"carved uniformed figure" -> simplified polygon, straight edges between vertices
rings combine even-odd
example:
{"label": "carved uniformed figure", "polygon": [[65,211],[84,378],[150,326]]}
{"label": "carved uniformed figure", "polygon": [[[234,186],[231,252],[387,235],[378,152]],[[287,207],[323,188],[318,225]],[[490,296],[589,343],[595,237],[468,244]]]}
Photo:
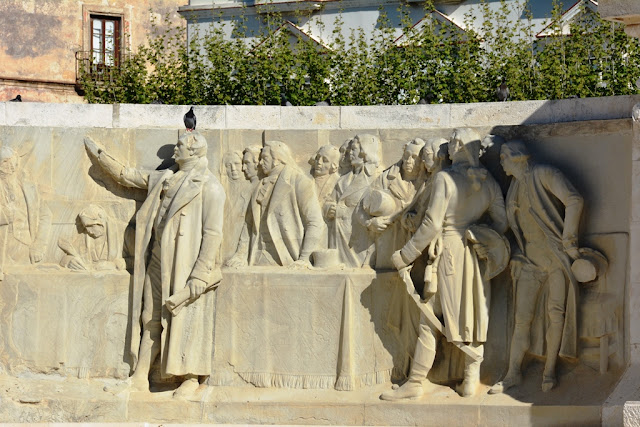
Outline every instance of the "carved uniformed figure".
{"label": "carved uniformed figure", "polygon": [[[486,258],[491,248],[471,240],[470,230],[486,215],[492,220],[491,227],[500,235],[506,230],[507,224],[503,198],[498,185],[485,168],[480,167],[478,158],[480,141],[479,136],[469,129],[455,129],[448,145],[452,166],[436,174],[431,185],[431,193],[422,222],[415,233],[402,249],[393,254],[392,260],[396,268],[400,270],[410,265],[441,235],[441,252],[436,274],[437,282],[434,293],[429,295],[426,309],[431,311],[432,317],[440,319],[443,325],[441,330],[447,340],[457,345],[470,347],[475,358],[465,355],[464,381],[457,389],[462,396],[473,396],[479,383],[479,372],[487,337],[490,284],[481,271],[479,259]],[[422,313],[418,339],[408,381],[397,390],[383,393],[381,399],[392,400],[417,397],[423,394],[422,384],[433,364],[436,353],[436,344],[441,332]]]}

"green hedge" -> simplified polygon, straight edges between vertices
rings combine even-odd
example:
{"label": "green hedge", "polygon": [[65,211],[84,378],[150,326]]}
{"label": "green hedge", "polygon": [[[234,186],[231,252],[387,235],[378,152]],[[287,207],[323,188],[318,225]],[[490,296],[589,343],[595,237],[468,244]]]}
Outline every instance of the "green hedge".
{"label": "green hedge", "polygon": [[[430,103],[450,103],[496,101],[496,88],[504,77],[509,87],[512,100],[551,99],[632,94],[639,92],[636,82],[640,76],[640,50],[638,40],[625,35],[622,25],[602,20],[595,13],[586,13],[571,25],[571,35],[535,39],[530,20],[509,21],[509,4],[503,1],[501,10],[493,11],[481,0],[475,13],[466,17],[468,25],[475,19],[482,23],[480,33],[453,31],[450,27],[427,23],[420,32],[412,32],[408,11],[400,6],[406,43],[399,47],[393,42],[397,37],[383,14],[373,38],[368,40],[363,31],[355,31],[345,39],[335,30],[335,40],[325,49],[319,48],[315,41],[300,39],[292,46],[287,31],[275,31],[283,20],[277,13],[265,13],[260,43],[247,44],[241,37],[226,40],[220,31],[194,35],[187,44],[185,25],[171,25],[168,19],[161,25],[156,24],[145,45],[122,61],[118,68],[111,70],[108,80],[96,78],[95,73],[85,72],[82,77],[86,100],[91,103],[131,103],[277,105],[285,99],[296,105],[310,105],[327,100],[333,105],[367,105],[416,104],[421,98]],[[551,28],[559,33],[558,20],[562,7],[556,3]],[[244,34],[247,29],[240,25],[234,30]],[[425,15],[432,11],[432,5],[426,4]],[[344,24],[337,18],[336,29]]]}

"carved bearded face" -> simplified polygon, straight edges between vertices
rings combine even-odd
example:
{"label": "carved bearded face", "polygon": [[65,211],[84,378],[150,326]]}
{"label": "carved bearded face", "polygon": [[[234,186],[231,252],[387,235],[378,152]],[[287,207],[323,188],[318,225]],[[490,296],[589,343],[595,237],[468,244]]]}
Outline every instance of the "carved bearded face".
{"label": "carved bearded face", "polygon": [[255,158],[250,152],[246,152],[243,156],[242,163],[242,170],[247,180],[250,180],[257,176],[258,170],[258,164]]}
{"label": "carved bearded face", "polygon": [[103,224],[99,223],[93,223],[91,224],[85,225],[85,229],[88,235],[93,238],[98,238],[104,235],[105,233],[105,228]]}
{"label": "carved bearded face", "polygon": [[240,172],[242,168],[242,164],[239,158],[234,155],[227,159],[225,166],[227,175],[230,179],[234,181],[240,179]]}
{"label": "carved bearded face", "polygon": [[365,161],[361,156],[362,151],[360,141],[356,138],[354,138],[349,147],[348,151],[352,166],[360,165]]}
{"label": "carved bearded face", "polygon": [[436,156],[432,148],[427,146],[424,147],[422,154],[422,160],[426,171],[429,172],[433,171],[434,168],[436,163]]}
{"label": "carved bearded face", "polygon": [[402,169],[405,173],[410,174],[417,173],[419,169],[420,157],[420,152],[421,146],[412,144],[408,144],[405,148],[403,155],[402,162]]}

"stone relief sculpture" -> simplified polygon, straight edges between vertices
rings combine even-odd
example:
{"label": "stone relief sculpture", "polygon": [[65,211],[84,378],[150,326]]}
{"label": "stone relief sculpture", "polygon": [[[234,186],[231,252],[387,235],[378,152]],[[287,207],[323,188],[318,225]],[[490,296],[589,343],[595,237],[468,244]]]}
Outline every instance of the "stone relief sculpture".
{"label": "stone relief sculpture", "polygon": [[253,145],[248,147],[243,150],[242,155],[242,170],[244,173],[246,179],[250,181],[253,186],[257,185],[258,181],[262,178],[261,173],[259,166],[259,158],[262,147],[257,145]]}
{"label": "stone relief sculpture", "polygon": [[351,166],[351,161],[349,153],[349,147],[352,140],[348,139],[340,146],[339,150],[340,156],[338,174],[343,175],[351,171],[352,167]]}
{"label": "stone relief sculpture", "polygon": [[175,398],[187,398],[199,387],[199,377],[210,375],[213,344],[213,329],[214,293],[210,292],[220,280],[221,274],[215,262],[222,239],[225,192],[217,178],[209,171],[206,158],[207,140],[196,131],[187,131],[179,139],[174,149],[176,165],[166,170],[147,172],[124,166],[86,137],[85,144],[90,156],[121,185],[148,190],[148,196],[136,215],[135,258],[132,296],[131,353],[134,359],[134,372],[127,384],[135,390],[149,390],[149,370],[155,359],[160,356],[161,376],[182,376],[184,380],[174,393]]}
{"label": "stone relief sculpture", "polygon": [[[420,322],[419,336],[411,366],[408,381],[399,388],[381,395],[382,400],[394,400],[418,397],[424,393],[422,384],[434,362],[437,340],[440,334],[465,352],[464,381],[456,388],[460,395],[469,396],[474,394],[479,383],[479,370],[482,362],[489,318],[490,283],[488,279],[496,274],[504,264],[493,261],[499,267],[489,268],[495,249],[506,258],[507,249],[500,251],[499,245],[503,244],[501,235],[506,229],[507,223],[503,197],[497,184],[485,168],[479,166],[480,137],[471,129],[455,129],[448,145],[449,156],[453,163],[451,167],[437,173],[433,179],[429,201],[422,222],[415,233],[403,248],[393,253],[392,260],[397,269],[406,273],[408,267],[434,242],[442,247],[436,274],[437,282],[430,287]],[[477,223],[486,215],[491,219],[491,228]],[[443,240],[438,241],[439,234]],[[481,259],[486,265],[482,266]]]}
{"label": "stone relief sculpture", "polygon": [[355,218],[355,210],[365,192],[378,176],[379,172],[378,168],[380,161],[380,141],[377,136],[368,134],[361,134],[356,136],[351,140],[345,153],[348,152],[351,163],[351,171],[340,177],[330,197],[331,201],[325,203],[323,209],[324,217],[329,225],[329,247],[338,249],[340,261],[350,268],[360,268],[369,263],[371,254],[370,243],[366,227]]}
{"label": "stone relief sculpture", "polygon": [[[510,227],[516,239],[517,247],[511,260],[511,272],[515,291],[515,325],[511,346],[507,375],[490,389],[490,393],[500,393],[522,382],[521,365],[527,351],[546,357],[542,383],[542,391],[550,391],[556,384],[556,363],[558,356],[575,358],[577,354],[577,281],[572,269],[572,261],[581,259],[578,241],[578,228],[583,207],[583,198],[561,172],[554,167],[532,163],[524,142],[512,141],[502,146],[500,158],[505,172],[513,178],[507,194],[507,215]],[[594,266],[587,262],[584,281],[592,281],[596,276]],[[535,314],[536,306],[542,307],[543,312]],[[539,338],[532,341],[531,336]],[[540,332],[533,333],[534,328]]]}
{"label": "stone relief sculpture", "polygon": [[38,188],[21,168],[19,156],[11,147],[3,146],[0,150],[0,224],[2,230],[2,262],[17,265],[40,263],[44,258],[45,250],[49,237],[51,222],[51,213],[45,202],[41,199]]}
{"label": "stone relief sculpture", "polygon": [[[309,161],[312,166],[312,175],[314,178],[316,191],[320,205],[321,206],[331,200],[331,195],[337,182],[340,177],[338,173],[339,165],[341,158],[340,152],[338,148],[330,144],[320,147],[316,153]],[[325,232],[318,246],[320,248],[328,248],[328,236]]]}
{"label": "stone relief sculpture", "polygon": [[239,245],[238,250],[227,264],[233,267],[240,267],[248,265],[259,265],[290,266],[296,268],[311,268],[310,256],[317,247],[322,237],[325,227],[313,182],[297,166],[287,145],[279,141],[266,141],[260,155],[260,166],[264,176],[253,192],[247,213],[246,222],[249,245]]}
{"label": "stone relief sculpture", "polygon": [[[250,180],[245,180],[246,172],[243,177],[242,169],[244,169],[242,152],[238,151],[227,152],[223,157],[223,163],[226,173],[226,180],[224,180],[226,194],[230,195],[225,202],[224,227],[225,233],[224,233],[221,252],[222,256],[222,262],[225,262],[233,256],[236,252],[244,224],[244,219],[251,196],[253,186]],[[249,170],[250,173],[254,171]]]}
{"label": "stone relief sculpture", "polygon": [[357,211],[360,221],[364,223],[375,243],[375,252],[371,263],[378,269],[394,268],[390,260],[394,251],[400,248],[405,244],[409,237],[405,229],[401,225],[400,219],[404,210],[412,201],[418,189],[425,180],[425,170],[422,165],[420,153],[425,144],[424,140],[417,138],[404,144],[403,158],[382,172],[362,198]]}
{"label": "stone relief sculpture", "polygon": [[81,232],[73,242],[63,238],[59,238],[58,245],[65,254],[60,262],[61,266],[76,271],[107,270],[125,270],[126,264],[122,255],[123,245],[121,235],[106,213],[104,209],[99,206],[91,204],[80,212],[77,218]]}

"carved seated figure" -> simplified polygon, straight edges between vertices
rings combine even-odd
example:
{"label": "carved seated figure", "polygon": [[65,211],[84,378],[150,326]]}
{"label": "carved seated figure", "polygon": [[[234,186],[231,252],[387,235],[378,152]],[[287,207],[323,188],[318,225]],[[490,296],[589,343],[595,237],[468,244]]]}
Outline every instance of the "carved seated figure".
{"label": "carved seated figure", "polygon": [[62,238],[58,240],[58,245],[65,254],[61,260],[59,265],[72,270],[80,271],[103,270],[123,270],[126,266],[125,261],[122,256],[122,245],[117,228],[109,223],[108,217],[104,209],[96,205],[90,205],[78,214],[78,220],[81,231],[73,243]]}
{"label": "carved seated figure", "polygon": [[323,210],[324,216],[329,226],[329,247],[338,249],[340,261],[350,268],[361,268],[370,261],[370,242],[365,226],[355,219],[355,210],[367,189],[375,180],[379,173],[378,168],[380,160],[380,141],[377,136],[368,134],[359,134],[351,140],[348,149],[352,170],[346,174],[340,177],[331,195],[331,200],[324,205]]}
{"label": "carved seated figure", "polygon": [[[542,381],[542,392],[550,391],[556,384],[556,362],[559,355],[574,359],[577,355],[577,280],[571,270],[572,261],[581,258],[578,243],[578,228],[583,206],[583,198],[563,174],[556,168],[531,162],[529,153],[524,143],[517,141],[512,141],[502,146],[500,159],[505,172],[513,177],[507,195],[507,213],[509,224],[517,243],[511,262],[511,272],[514,286],[515,302],[515,323],[511,345],[508,370],[504,379],[493,386],[488,393],[500,393],[522,382],[521,365],[526,352],[546,357]],[[536,325],[540,325],[541,333],[531,334]],[[536,315],[535,307],[543,307],[543,312]],[[537,336],[539,340],[532,340],[531,336]]]}
{"label": "carved seated figure", "polygon": [[409,237],[408,233],[401,225],[400,219],[406,207],[411,203],[419,188],[425,180],[425,171],[422,165],[420,153],[425,144],[424,140],[417,138],[404,144],[403,156],[399,161],[383,171],[363,197],[357,209],[358,218],[368,229],[371,239],[375,241],[375,252],[371,263],[378,269],[386,269],[393,268],[390,258],[394,251],[402,247]]}

